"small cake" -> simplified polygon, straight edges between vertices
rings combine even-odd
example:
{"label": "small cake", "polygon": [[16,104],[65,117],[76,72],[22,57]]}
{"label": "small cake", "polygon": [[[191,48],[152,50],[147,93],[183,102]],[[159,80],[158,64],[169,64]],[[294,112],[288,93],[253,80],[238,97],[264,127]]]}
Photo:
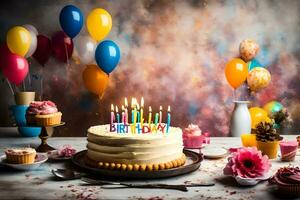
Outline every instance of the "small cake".
{"label": "small cake", "polygon": [[201,148],[203,143],[204,137],[202,134],[202,132],[198,125],[192,124],[191,124],[186,128],[184,129],[183,134],[183,142],[185,147],[188,148]]}
{"label": "small cake", "polygon": [[34,163],[36,155],[36,153],[35,149],[31,148],[9,148],[5,150],[6,157],[6,161],[9,163],[14,164],[29,164]]}
{"label": "small cake", "polygon": [[298,148],[298,142],[296,141],[281,141],[280,144],[281,156],[281,160],[284,161],[291,161],[295,160],[295,158]]}
{"label": "small cake", "polygon": [[26,119],[28,124],[33,124],[41,126],[47,126],[59,124],[61,123],[61,119],[62,113],[57,111],[58,110],[55,104],[51,101],[35,101],[31,102],[29,107],[27,110],[26,115]]}
{"label": "small cake", "polygon": [[281,194],[293,196],[300,197],[300,171],[299,167],[282,167],[284,168],[280,168],[273,177],[269,179],[269,183],[272,184],[277,185],[277,188],[278,190]]}

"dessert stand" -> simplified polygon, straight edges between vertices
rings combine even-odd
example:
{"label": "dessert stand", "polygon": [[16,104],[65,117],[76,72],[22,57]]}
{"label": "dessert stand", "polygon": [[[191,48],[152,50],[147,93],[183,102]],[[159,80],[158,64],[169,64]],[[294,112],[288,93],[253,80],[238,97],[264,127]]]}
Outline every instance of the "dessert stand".
{"label": "dessert stand", "polygon": [[49,145],[48,146],[47,139],[50,137],[52,137],[55,127],[56,128],[65,124],[65,122],[62,122],[59,124],[48,126],[42,126],[41,132],[39,136],[40,140],[41,138],[41,143],[36,149],[37,152],[47,152],[53,150],[55,150],[55,148],[54,148]]}

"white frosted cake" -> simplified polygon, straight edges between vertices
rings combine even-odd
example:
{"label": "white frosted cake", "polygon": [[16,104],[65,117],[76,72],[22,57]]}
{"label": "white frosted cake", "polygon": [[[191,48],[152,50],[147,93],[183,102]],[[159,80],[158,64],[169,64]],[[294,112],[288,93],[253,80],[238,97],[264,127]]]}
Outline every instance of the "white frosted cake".
{"label": "white frosted cake", "polygon": [[112,169],[141,171],[148,170],[156,170],[167,169],[180,166],[185,163],[185,158],[183,151],[182,131],[180,128],[170,127],[167,133],[159,130],[149,133],[132,133],[130,130],[125,133],[111,132],[111,125],[105,125],[93,126],[88,129],[88,133],[87,156],[86,163],[91,166],[95,167]]}

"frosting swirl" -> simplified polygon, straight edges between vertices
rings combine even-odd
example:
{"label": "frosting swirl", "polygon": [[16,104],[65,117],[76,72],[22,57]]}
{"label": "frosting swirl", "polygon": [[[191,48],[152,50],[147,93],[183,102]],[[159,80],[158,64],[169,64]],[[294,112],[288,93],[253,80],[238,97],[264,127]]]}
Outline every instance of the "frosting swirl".
{"label": "frosting swirl", "polygon": [[27,110],[27,114],[34,114],[34,115],[38,114],[43,115],[52,114],[58,112],[58,110],[55,104],[51,101],[33,101],[32,103],[31,101],[29,108]]}
{"label": "frosting swirl", "polygon": [[269,181],[270,183],[284,186],[295,185],[300,185],[300,171],[299,167],[282,167],[284,168],[280,168],[277,172]]}
{"label": "frosting swirl", "polygon": [[192,124],[191,124],[186,128],[184,130],[184,136],[185,134],[190,135],[199,136],[203,133],[202,132],[198,125]]}

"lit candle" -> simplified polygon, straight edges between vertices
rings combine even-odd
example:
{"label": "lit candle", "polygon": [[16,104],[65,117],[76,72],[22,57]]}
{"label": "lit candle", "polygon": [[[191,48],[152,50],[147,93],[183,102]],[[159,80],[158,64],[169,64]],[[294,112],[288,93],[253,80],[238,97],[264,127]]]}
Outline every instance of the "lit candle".
{"label": "lit candle", "polygon": [[120,123],[120,116],[118,111],[118,107],[116,105],[115,111],[116,109],[117,117],[117,123]]}
{"label": "lit candle", "polygon": [[170,124],[171,120],[171,112],[170,114],[171,110],[170,106],[168,106],[168,110],[167,113],[168,111],[167,116],[167,128],[166,133],[170,132],[169,131]]}
{"label": "lit candle", "polygon": [[150,128],[151,124],[152,118],[151,120],[152,116],[152,110],[151,106],[149,106],[149,110],[148,119],[148,124]]}
{"label": "lit candle", "polygon": [[134,117],[133,124],[134,125],[133,128],[134,126],[133,133],[137,132],[135,131],[136,129],[136,124],[137,116],[137,112],[136,108],[137,110],[136,106],[134,106],[133,115],[134,116],[133,119]]}
{"label": "lit candle", "polygon": [[123,105],[122,106],[122,114],[121,119],[122,117],[122,123],[126,124],[124,123],[126,122],[125,115],[125,111],[124,113],[125,109]]}
{"label": "lit candle", "polygon": [[111,104],[111,124],[115,123],[114,122],[115,117],[114,112],[114,106],[115,105]]}
{"label": "lit candle", "polygon": [[162,109],[163,109],[161,105],[160,107],[159,110],[160,108],[159,115],[159,122],[161,125],[162,121]]}
{"label": "lit candle", "polygon": [[157,112],[155,115],[155,126],[157,126],[159,115]]}
{"label": "lit candle", "polygon": [[133,97],[131,100],[131,113],[132,123],[134,123],[134,112],[135,104],[135,100]]}
{"label": "lit candle", "polygon": [[128,102],[126,96],[125,99],[125,123],[128,124]]}
{"label": "lit candle", "polygon": [[137,104],[137,123],[141,122],[140,119],[140,107],[138,103]]}
{"label": "lit candle", "polygon": [[143,113],[144,103],[144,99],[142,96],[141,100],[141,104],[140,115],[141,120],[140,118],[141,122],[141,127],[143,127],[144,118],[143,117]]}

